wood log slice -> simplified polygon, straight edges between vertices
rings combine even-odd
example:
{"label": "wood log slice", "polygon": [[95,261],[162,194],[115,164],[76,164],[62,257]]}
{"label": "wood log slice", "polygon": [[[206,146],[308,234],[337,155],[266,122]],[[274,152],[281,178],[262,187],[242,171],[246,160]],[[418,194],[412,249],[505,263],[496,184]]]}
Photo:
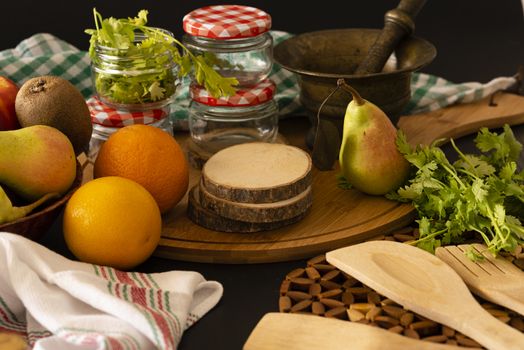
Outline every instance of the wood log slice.
{"label": "wood log slice", "polygon": [[248,203],[273,203],[293,198],[304,192],[312,184],[312,162],[309,154],[297,147],[288,145],[255,142],[232,146],[220,151],[211,157],[205,164],[202,170],[202,185],[206,192],[218,198],[233,202]]}
{"label": "wood log slice", "polygon": [[[185,144],[185,148],[187,151],[187,156],[189,164],[196,169],[201,170],[204,165],[210,157],[212,157],[214,153],[209,152],[211,151],[206,150],[193,141],[192,138],[188,138]],[[288,140],[281,134],[277,134],[276,139],[271,143],[289,144]]]}
{"label": "wood log slice", "polygon": [[308,210],[292,218],[285,220],[262,223],[255,223],[229,219],[218,215],[215,213],[203,207],[200,203],[199,185],[192,188],[189,192],[188,199],[187,214],[190,220],[191,220],[196,224],[211,230],[218,231],[236,233],[252,233],[277,229],[300,221],[305,215],[306,217]]}
{"label": "wood log slice", "polygon": [[203,207],[215,213],[220,216],[235,220],[258,223],[265,223],[290,219],[299,215],[308,210],[311,205],[313,200],[311,187],[306,188],[306,190],[294,197],[284,200],[272,203],[246,203],[234,202],[216,197],[205,190],[201,181],[199,190],[200,196],[200,202]]}

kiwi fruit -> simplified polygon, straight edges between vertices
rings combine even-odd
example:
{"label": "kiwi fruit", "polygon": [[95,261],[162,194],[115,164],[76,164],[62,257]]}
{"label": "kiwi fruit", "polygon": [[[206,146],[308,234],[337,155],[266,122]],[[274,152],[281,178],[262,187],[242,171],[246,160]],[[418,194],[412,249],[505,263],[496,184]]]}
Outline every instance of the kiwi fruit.
{"label": "kiwi fruit", "polygon": [[17,94],[15,102],[15,106],[17,117],[21,126],[26,127],[34,125],[46,125],[54,127],[64,133],[70,140],[77,155],[87,150],[92,132],[92,127],[89,109],[81,93],[69,81],[59,77],[53,76],[41,76],[30,79],[23,84]]}

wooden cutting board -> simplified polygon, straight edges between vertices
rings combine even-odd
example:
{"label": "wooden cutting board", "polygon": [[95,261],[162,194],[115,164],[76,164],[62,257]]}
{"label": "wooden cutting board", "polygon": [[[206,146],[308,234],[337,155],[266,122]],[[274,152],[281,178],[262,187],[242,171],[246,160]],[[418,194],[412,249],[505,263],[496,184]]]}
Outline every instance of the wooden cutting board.
{"label": "wooden cutting board", "polygon": [[[312,256],[347,245],[356,243],[377,235],[393,231],[414,221],[415,213],[411,205],[392,202],[384,198],[365,195],[355,190],[343,190],[337,187],[337,169],[331,171],[321,172],[315,169],[313,173],[313,204],[309,214],[300,222],[276,230],[252,234],[228,233],[212,231],[196,225],[186,217],[187,198],[164,216],[162,238],[154,255],[179,260],[202,262],[231,263],[257,263],[293,260]],[[524,123],[524,97],[500,92],[495,97],[496,106],[491,106],[488,98],[475,103],[455,106],[424,114],[402,117],[397,125],[405,131],[411,143],[429,143],[436,139],[463,136],[477,131],[481,126],[498,127],[506,123],[513,125]],[[290,143],[305,148],[304,139],[310,124],[304,119],[289,119],[281,122],[280,130]],[[192,168],[190,176],[190,187],[199,182],[200,172]],[[174,136],[183,144],[188,141],[186,133]]]}

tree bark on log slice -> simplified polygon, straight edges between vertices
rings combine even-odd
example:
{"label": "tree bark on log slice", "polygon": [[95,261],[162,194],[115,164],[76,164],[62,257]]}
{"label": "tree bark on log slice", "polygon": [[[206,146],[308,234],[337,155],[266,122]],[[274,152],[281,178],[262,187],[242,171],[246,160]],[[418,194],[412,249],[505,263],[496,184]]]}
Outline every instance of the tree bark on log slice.
{"label": "tree bark on log slice", "polygon": [[273,203],[293,198],[304,192],[312,184],[312,162],[309,154],[297,147],[288,145],[254,142],[233,146],[223,150],[212,156],[205,164],[202,171],[202,185],[206,192],[216,197],[233,202],[246,203]]}
{"label": "tree bark on log slice", "polygon": [[277,229],[297,222],[304,218],[308,211],[306,211],[295,217],[285,220],[262,223],[255,223],[229,219],[218,215],[215,213],[203,207],[200,203],[199,185],[192,188],[189,192],[188,199],[187,214],[190,220],[191,220],[196,224],[211,230],[218,231],[236,233],[252,233]]}
{"label": "tree bark on log slice", "polygon": [[311,186],[298,195],[292,198],[272,203],[242,203],[225,200],[217,197],[207,192],[200,182],[200,202],[203,207],[214,212],[218,215],[230,219],[258,223],[265,223],[290,219],[299,215],[308,210],[311,205],[313,200]]}

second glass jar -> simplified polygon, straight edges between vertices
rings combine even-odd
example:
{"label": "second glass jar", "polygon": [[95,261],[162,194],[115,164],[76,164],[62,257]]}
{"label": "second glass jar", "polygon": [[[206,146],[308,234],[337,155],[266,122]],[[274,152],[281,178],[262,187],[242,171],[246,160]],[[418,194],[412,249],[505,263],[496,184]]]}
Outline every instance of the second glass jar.
{"label": "second glass jar", "polygon": [[186,15],[183,20],[183,26],[186,33],[183,38],[184,45],[192,52],[203,56],[207,63],[224,77],[233,77],[237,79],[241,88],[255,85],[263,81],[269,76],[272,66],[272,52],[273,42],[272,37],[268,32],[271,26],[271,17],[263,11],[253,7],[236,5],[214,5],[195,10]]}

